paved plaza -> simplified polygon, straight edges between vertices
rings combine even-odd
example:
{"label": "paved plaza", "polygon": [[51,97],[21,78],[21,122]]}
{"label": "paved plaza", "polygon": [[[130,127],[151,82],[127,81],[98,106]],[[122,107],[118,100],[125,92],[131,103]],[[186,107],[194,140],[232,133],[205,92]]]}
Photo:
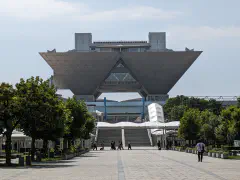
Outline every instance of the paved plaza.
{"label": "paved plaza", "polygon": [[115,151],[105,150],[107,151],[92,151],[81,156],[67,161],[60,161],[56,163],[35,164],[32,168],[0,168],[0,180],[77,180],[143,180],[147,179],[152,180],[194,180],[239,180],[240,174],[240,161],[236,160],[225,160],[205,157],[202,163],[197,162],[197,155],[172,151],[159,151],[154,148],[144,148],[146,147],[133,150]]}

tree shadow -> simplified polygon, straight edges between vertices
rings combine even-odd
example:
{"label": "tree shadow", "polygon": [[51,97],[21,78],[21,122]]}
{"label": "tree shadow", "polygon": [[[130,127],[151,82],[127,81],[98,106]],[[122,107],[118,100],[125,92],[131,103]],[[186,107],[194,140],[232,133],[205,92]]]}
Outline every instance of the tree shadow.
{"label": "tree shadow", "polygon": [[60,168],[64,167],[68,168],[69,167],[73,167],[77,165],[61,164],[34,164],[30,166],[20,166],[17,164],[13,164],[10,166],[6,166],[6,164],[1,164],[0,167],[0,169],[34,169],[49,168]]}
{"label": "tree shadow", "polygon": [[34,169],[49,168],[60,168],[65,167],[63,168],[73,167],[77,165],[73,165],[61,164],[40,164],[42,165],[38,164],[40,165],[34,165],[26,167],[26,168],[30,169]]}
{"label": "tree shadow", "polygon": [[13,163],[9,166],[4,163],[1,163],[0,165],[0,169],[15,169],[21,167],[17,164]]}
{"label": "tree shadow", "polygon": [[88,158],[91,157],[89,158],[94,157],[100,157],[96,155],[85,155],[83,156],[79,156],[74,158]]}
{"label": "tree shadow", "polygon": [[94,151],[90,151],[87,153],[103,153],[105,151],[110,151],[108,150],[98,150],[96,151],[95,149]]}
{"label": "tree shadow", "polygon": [[50,161],[42,162],[44,161],[40,162],[35,162],[32,164],[36,165],[49,164],[53,164],[66,163],[73,163],[77,161],[69,160],[57,160],[55,161]]}

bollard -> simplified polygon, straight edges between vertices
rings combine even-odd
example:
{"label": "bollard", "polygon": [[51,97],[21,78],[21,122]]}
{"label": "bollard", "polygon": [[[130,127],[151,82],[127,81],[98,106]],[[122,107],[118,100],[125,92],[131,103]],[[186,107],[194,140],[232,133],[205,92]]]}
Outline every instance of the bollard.
{"label": "bollard", "polygon": [[19,164],[18,162],[19,166],[24,166],[24,157],[19,156]]}
{"label": "bollard", "polygon": [[26,165],[29,166],[31,165],[31,156],[26,156]]}

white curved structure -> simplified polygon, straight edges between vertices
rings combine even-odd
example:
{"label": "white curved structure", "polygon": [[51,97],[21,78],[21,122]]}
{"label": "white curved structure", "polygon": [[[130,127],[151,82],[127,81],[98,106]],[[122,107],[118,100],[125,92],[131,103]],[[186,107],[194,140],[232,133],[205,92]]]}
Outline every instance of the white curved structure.
{"label": "white curved structure", "polygon": [[139,128],[151,129],[155,129],[155,131],[161,129],[169,129],[169,130],[173,129],[177,129],[179,127],[180,123],[179,121],[174,121],[166,123],[156,122],[152,122],[148,121],[148,122],[141,123],[123,122],[116,123],[98,122],[97,124],[97,128],[100,129],[112,129],[110,128],[120,129],[124,128],[124,129],[128,128],[132,129]]}
{"label": "white curved structure", "polygon": [[164,118],[164,114],[162,106],[157,103],[151,103],[148,107],[149,121],[152,122],[159,122],[163,123],[165,122]]}

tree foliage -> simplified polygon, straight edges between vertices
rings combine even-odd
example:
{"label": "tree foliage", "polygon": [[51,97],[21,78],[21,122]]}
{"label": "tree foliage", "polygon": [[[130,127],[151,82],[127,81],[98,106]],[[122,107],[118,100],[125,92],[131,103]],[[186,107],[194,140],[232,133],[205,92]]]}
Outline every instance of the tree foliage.
{"label": "tree foliage", "polygon": [[[183,95],[172,98],[169,98],[164,106],[164,113],[166,118],[170,121],[176,120],[180,120],[183,114],[183,111],[185,111],[190,108],[197,109],[201,111],[208,110],[212,112],[217,115],[218,115],[221,113],[222,107],[221,103],[213,99],[208,100],[192,97],[181,96]],[[177,117],[176,115],[177,113]]]}
{"label": "tree foliage", "polygon": [[178,132],[179,137],[180,137],[187,140],[194,140],[198,139],[200,128],[200,121],[199,117],[200,115],[200,111],[196,109],[190,109],[186,111],[180,121],[180,126]]}
{"label": "tree foliage", "polygon": [[221,118],[220,123],[216,128],[216,134],[217,138],[220,142],[225,143],[232,144],[234,139],[240,137],[240,108],[239,108],[235,106],[230,106],[222,111],[221,114]]}
{"label": "tree foliage", "polygon": [[20,126],[24,133],[32,138],[31,154],[33,161],[35,150],[35,140],[37,139],[50,140],[54,140],[62,135],[64,130],[63,125],[63,121],[61,121],[61,114],[63,113],[60,104],[56,91],[53,86],[49,87],[49,81],[45,81],[38,77],[32,77],[26,80],[21,79],[19,83],[16,85],[18,96],[21,97],[21,105],[23,108],[24,119],[20,122]]}
{"label": "tree foliage", "polygon": [[86,121],[85,115],[87,112],[87,108],[84,102],[76,99],[76,97],[72,97],[74,98],[68,98],[68,100],[66,102],[66,107],[71,113],[72,122],[71,123],[69,127],[69,131],[70,130],[68,134],[66,134],[67,137],[71,139],[77,138],[81,138],[83,133],[83,128]]}
{"label": "tree foliage", "polygon": [[188,109],[188,107],[184,105],[180,105],[176,106],[175,105],[172,109],[171,107],[170,113],[168,115],[168,121],[176,121],[180,120],[183,116],[184,112]]}
{"label": "tree foliage", "polygon": [[47,149],[47,144],[48,140],[56,141],[58,138],[63,137],[72,140],[79,138],[89,138],[89,135],[95,127],[95,119],[88,111],[86,104],[82,101],[77,100],[75,97],[69,99],[65,102],[59,98],[54,87],[50,85],[49,80],[45,81],[39,77],[32,77],[26,80],[22,79],[16,84],[16,88],[6,83],[0,83],[0,134],[6,135],[6,160],[7,164],[11,165],[11,138],[12,132],[16,127],[24,132],[25,135],[32,137],[31,152],[32,161],[34,160],[35,148],[35,139],[43,139],[44,148]]}
{"label": "tree foliage", "polygon": [[16,91],[13,87],[13,86],[7,83],[1,83],[0,86],[0,131],[6,138],[6,163],[7,165],[11,165],[11,136],[13,131],[20,122],[21,119],[22,109],[19,102],[19,97],[16,96]]}
{"label": "tree foliage", "polygon": [[206,142],[208,142],[210,140],[215,141],[216,139],[215,133],[215,129],[219,124],[219,117],[212,112],[205,110],[200,113],[200,118],[199,116],[201,126],[200,128],[199,137],[205,141]]}

